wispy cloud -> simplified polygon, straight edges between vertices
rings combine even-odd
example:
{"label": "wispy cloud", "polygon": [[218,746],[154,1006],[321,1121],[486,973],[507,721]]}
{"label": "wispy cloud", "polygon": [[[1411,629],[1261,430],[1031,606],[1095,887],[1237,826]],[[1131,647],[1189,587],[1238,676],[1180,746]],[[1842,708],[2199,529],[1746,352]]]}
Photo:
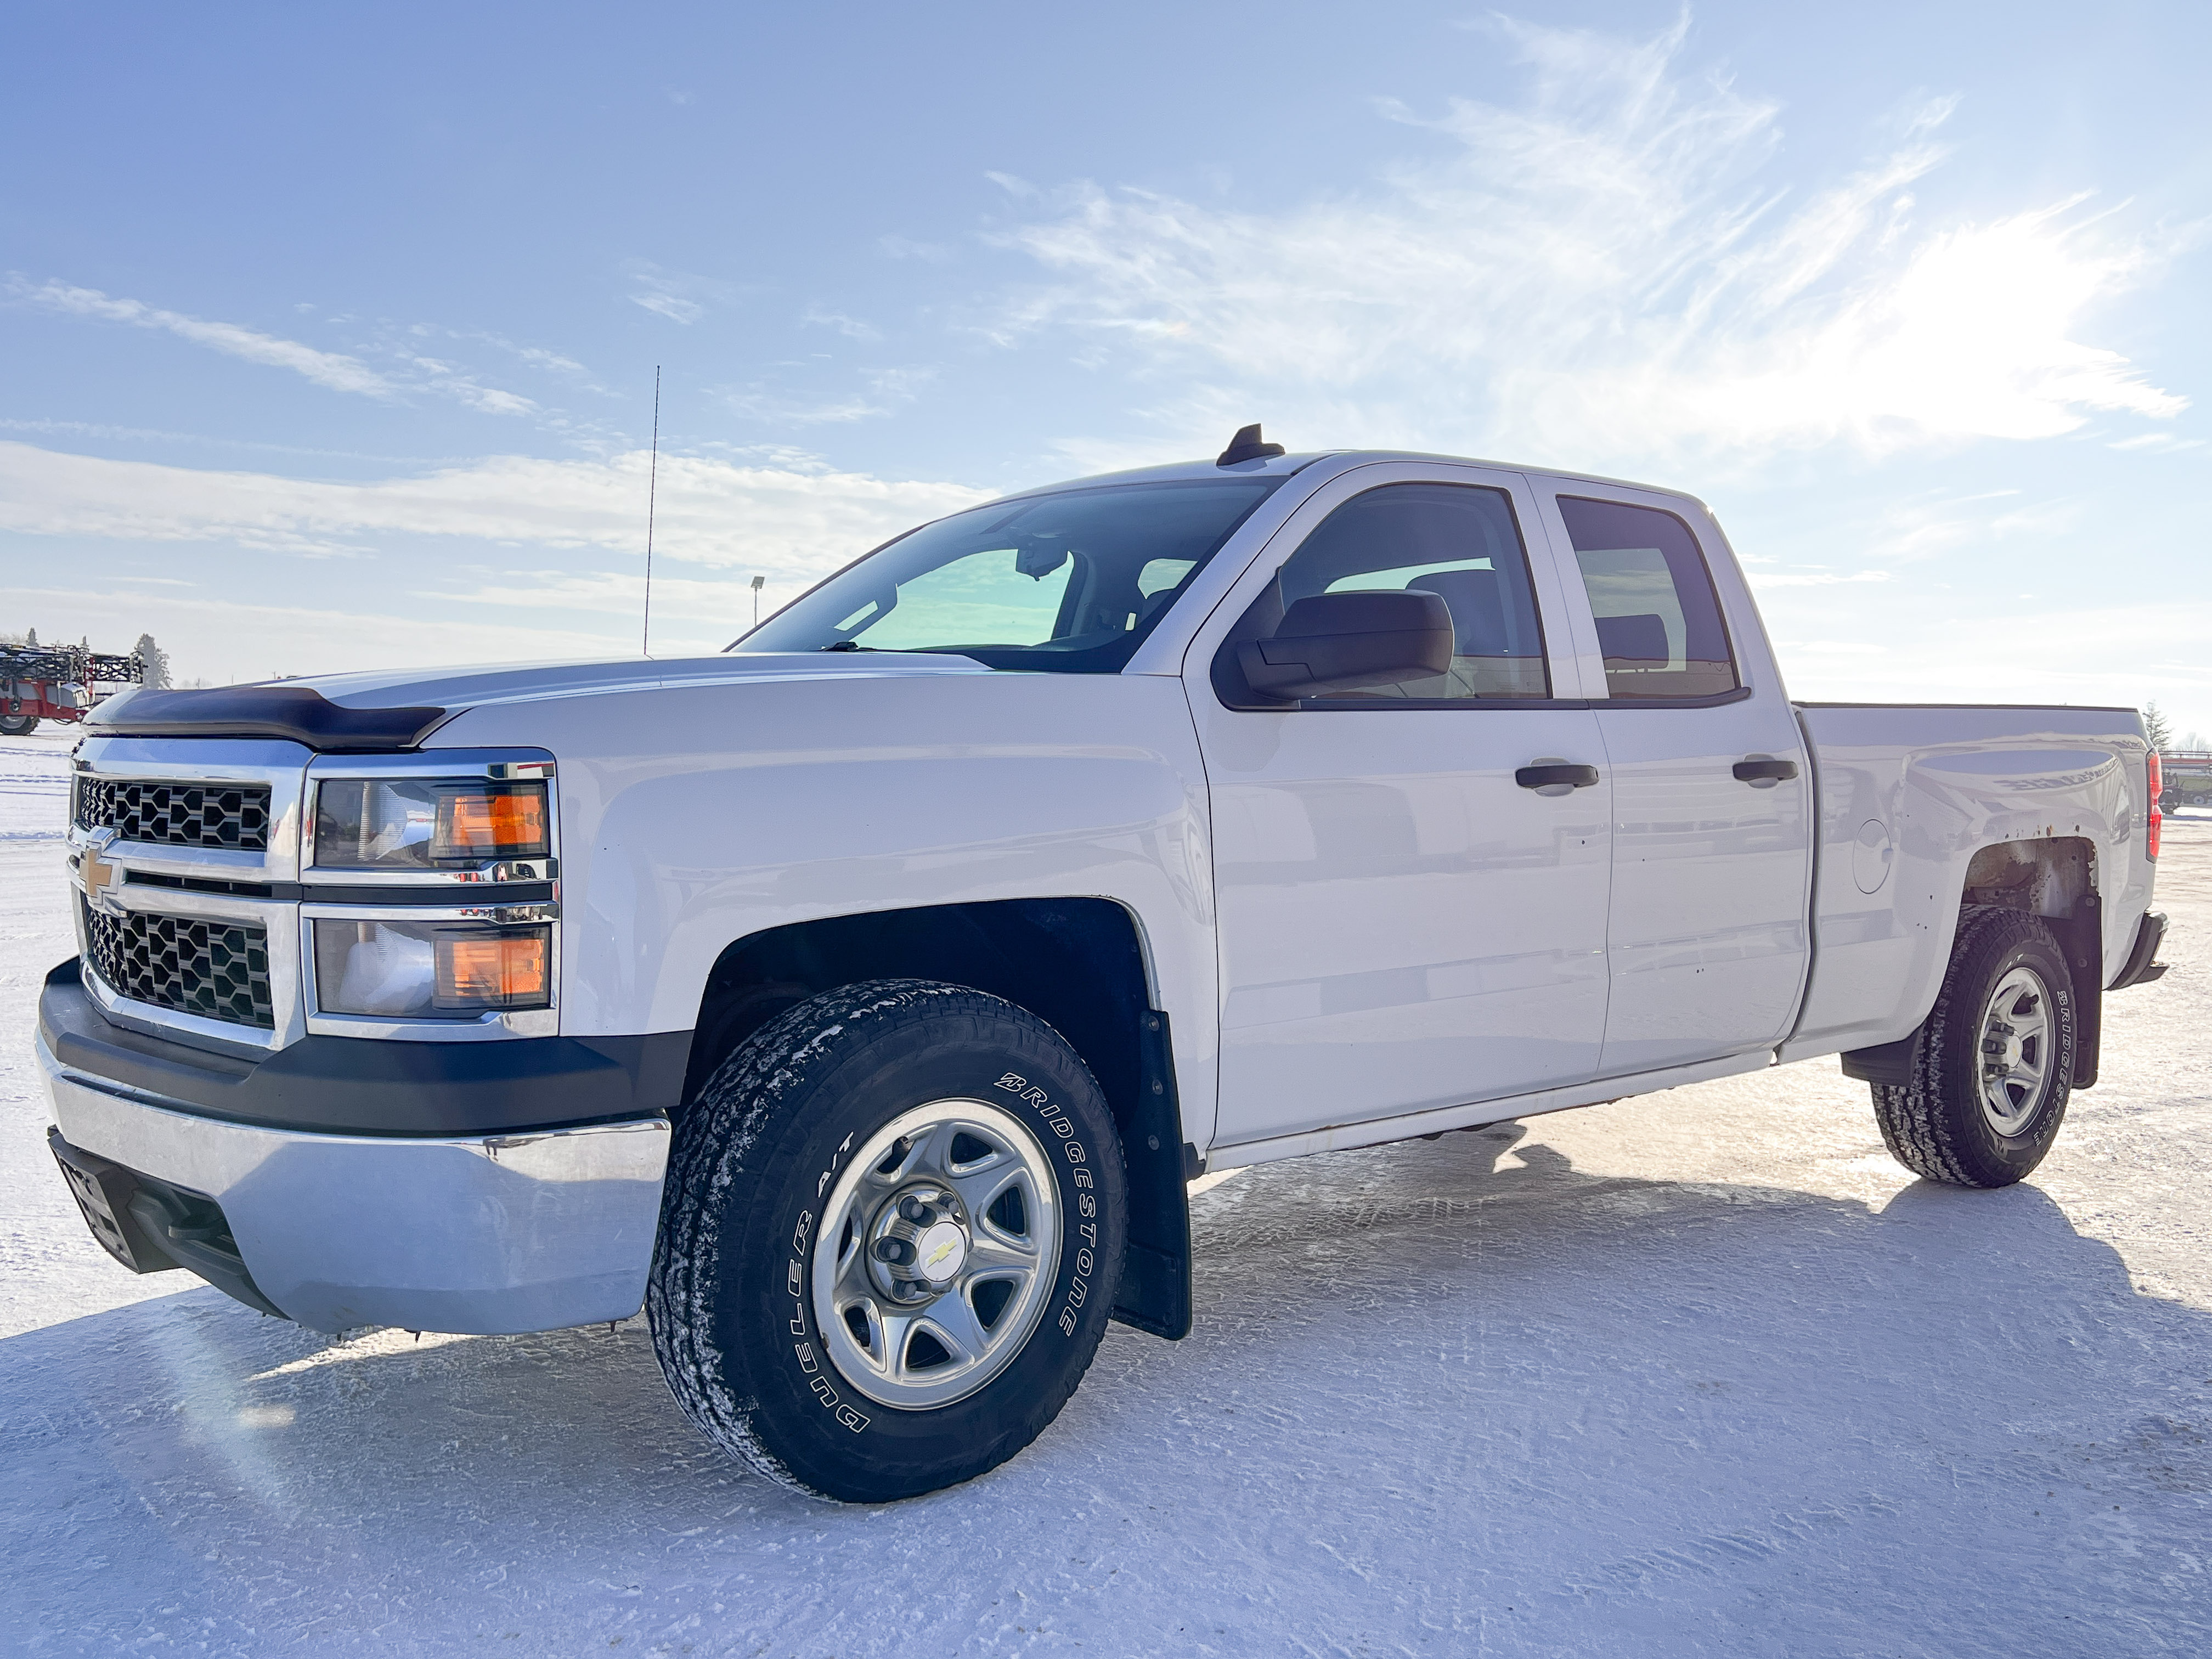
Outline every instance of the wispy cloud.
{"label": "wispy cloud", "polygon": [[866,376],[865,391],[823,400],[790,398],[757,386],[724,393],[728,406],[747,417],[789,427],[848,422],[883,416],[915,400],[920,387],[933,378],[935,371],[927,367],[906,367],[879,370]]}
{"label": "wispy cloud", "polygon": [[1764,589],[1797,586],[1814,586],[1851,583],[1881,582],[1891,579],[1887,571],[1873,570],[1846,574],[1820,572],[1794,572],[1769,574],[1754,568],[1746,572],[1753,586]]}
{"label": "wispy cloud", "polygon": [[481,412],[505,415],[535,415],[541,412],[537,403],[519,394],[482,385],[472,374],[443,360],[413,355],[407,362],[426,378],[429,386]]}
{"label": "wispy cloud", "polygon": [[860,341],[872,341],[881,337],[880,331],[873,325],[844,314],[817,307],[810,307],[803,315],[801,320],[806,324],[830,327],[850,338]]}
{"label": "wispy cloud", "polygon": [[1965,495],[1930,492],[1889,503],[1875,514],[1860,544],[1863,555],[1893,566],[1923,561],[2014,538],[2047,538],[2072,530],[2084,515],[2083,503],[2069,499],[2024,501],[2017,489],[2005,489]]}
{"label": "wispy cloud", "polygon": [[633,261],[625,266],[625,277],[633,290],[628,295],[631,302],[674,322],[688,325],[706,314],[710,302],[726,303],[737,292],[730,283],[690,273],[667,271],[647,261]]}
{"label": "wispy cloud", "polygon": [[0,431],[117,441],[138,441],[192,446],[331,459],[364,460],[392,465],[434,465],[439,458],[414,456],[287,444],[198,433],[48,418],[29,419],[0,416]]}
{"label": "wispy cloud", "polygon": [[1930,103],[1857,172],[1806,192],[1769,179],[1782,137],[1777,106],[1681,64],[1686,22],[1646,41],[1500,20],[1491,24],[1528,67],[1530,91],[1515,107],[1461,100],[1428,118],[1391,106],[1384,112],[1443,143],[1443,156],[1400,164],[1368,187],[1270,213],[1228,211],[1148,191],[1083,185],[1054,197],[1052,210],[999,236],[1054,274],[1006,306],[988,327],[1006,341],[1053,330],[1179,386],[1152,413],[1176,436],[1266,413],[1273,436],[1325,443],[1403,442],[1620,465],[1695,453],[1714,460],[1844,442],[1869,453],[1978,438],[2035,439],[2074,431],[2095,412],[2161,419],[2185,406],[2114,351],[2082,342],[2081,323],[2095,305],[2147,276],[2161,254],[2069,200],[1972,222],[1919,226],[1909,187],[1941,164],[1948,101]]}
{"label": "wispy cloud", "polygon": [[[363,483],[291,478],[256,472],[204,471],[62,453],[0,441],[0,532],[148,542],[217,543],[268,551],[327,556],[363,552],[395,536],[468,538],[510,546],[636,550],[642,548],[648,456],[637,451],[600,460],[495,457],[466,465]],[[902,529],[985,499],[988,493],[953,483],[890,480],[823,468],[757,465],[664,452],[659,460],[656,550],[666,557],[714,567],[744,566],[781,581],[813,579]]]}
{"label": "wispy cloud", "polygon": [[878,238],[877,245],[880,252],[892,258],[912,258],[935,264],[948,263],[954,256],[953,250],[943,243],[923,241],[896,234],[886,234]]}
{"label": "wispy cloud", "polygon": [[1835,638],[1778,629],[1778,649],[1792,695],[1811,698],[1876,696],[1900,700],[2138,704],[2151,696],[2212,692],[2212,666],[2203,664],[2199,644],[2212,624],[2212,604],[2185,598],[2150,604],[2096,608],[2033,609],[2007,600],[1987,600],[1966,610],[1933,606],[1924,617],[1892,604],[1889,648],[1875,653]]}
{"label": "wispy cloud", "polygon": [[329,389],[391,400],[422,392],[446,397],[485,414],[536,416],[556,426],[566,425],[534,400],[518,392],[484,384],[476,373],[453,362],[422,354],[416,346],[424,337],[476,338],[511,351],[533,368],[585,377],[581,366],[543,349],[517,347],[498,337],[479,333],[465,337],[425,324],[385,327],[372,354],[376,364],[237,325],[196,318],[131,299],[55,281],[34,284],[18,276],[0,289],[7,301],[52,312],[166,331],[192,343],[260,365],[289,370]]}
{"label": "wispy cloud", "polygon": [[5,290],[11,300],[46,309],[163,331],[192,343],[244,360],[292,371],[330,389],[382,398],[396,396],[398,389],[386,376],[353,357],[329,352],[234,324],[197,318],[98,291],[52,281],[35,285],[15,277]]}
{"label": "wispy cloud", "polygon": [[[180,674],[224,682],[367,667],[398,668],[466,662],[588,657],[635,651],[638,637],[629,620],[602,616],[600,627],[523,624],[478,616],[398,616],[368,605],[340,609],[144,590],[145,583],[125,578],[95,592],[81,587],[3,587],[0,594],[10,614],[40,617],[41,629],[57,636],[127,640],[147,629],[167,644]],[[702,634],[694,644],[708,650],[727,641]],[[732,603],[721,614],[738,615]]]}

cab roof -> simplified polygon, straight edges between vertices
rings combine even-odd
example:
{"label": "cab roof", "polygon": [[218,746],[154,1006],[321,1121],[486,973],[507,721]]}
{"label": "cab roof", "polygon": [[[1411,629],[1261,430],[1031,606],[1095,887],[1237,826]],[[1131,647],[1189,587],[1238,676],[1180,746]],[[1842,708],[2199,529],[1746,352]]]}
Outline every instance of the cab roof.
{"label": "cab roof", "polygon": [[1678,488],[1549,467],[1425,452],[1389,449],[1363,450],[1345,449],[1297,453],[1226,465],[1204,460],[1179,462],[1082,477],[1012,491],[1000,500],[1011,501],[1073,489],[1136,483],[1240,477],[1287,477],[1322,461],[1338,461],[1348,465],[1391,462],[1434,462],[1486,467],[1551,479],[1628,488],[1683,498],[1704,507],[1702,500]]}

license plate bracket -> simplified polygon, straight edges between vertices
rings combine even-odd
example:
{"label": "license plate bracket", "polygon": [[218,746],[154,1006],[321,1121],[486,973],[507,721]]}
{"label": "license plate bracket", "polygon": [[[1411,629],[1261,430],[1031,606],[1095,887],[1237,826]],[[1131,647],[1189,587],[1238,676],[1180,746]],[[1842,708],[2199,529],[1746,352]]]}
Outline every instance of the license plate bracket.
{"label": "license plate bracket", "polygon": [[151,1239],[130,1207],[138,1188],[129,1170],[68,1144],[57,1127],[48,1128],[48,1143],[69,1189],[95,1240],[123,1267],[141,1274],[179,1268],[181,1265]]}

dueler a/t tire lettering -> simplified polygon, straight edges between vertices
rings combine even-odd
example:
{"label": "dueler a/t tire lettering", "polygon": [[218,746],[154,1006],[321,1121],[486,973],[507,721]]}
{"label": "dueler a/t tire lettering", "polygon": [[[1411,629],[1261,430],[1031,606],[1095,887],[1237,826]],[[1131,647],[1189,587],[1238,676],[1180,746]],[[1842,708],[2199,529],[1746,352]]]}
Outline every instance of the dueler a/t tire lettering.
{"label": "dueler a/t tire lettering", "polygon": [[[656,1352],[678,1403],[711,1440],[781,1483],[814,1494],[861,1503],[911,1497],[972,1478],[1014,1455],[1053,1421],[1092,1361],[1115,1296],[1126,1229],[1126,1178],[1119,1139],[1104,1097],[1082,1059],[1047,1024],[1007,1001],[963,987],[915,980],[883,980],[841,988],[793,1007],[742,1044],[689,1105],[676,1129],[647,1304]],[[1057,1258],[1025,1339],[973,1393],[922,1410],[884,1404],[841,1370],[820,1324],[817,1254],[840,1249],[823,1217],[858,1149],[907,1114],[946,1101],[983,1103],[996,1122],[1033,1137],[1054,1182],[1049,1202]]]}
{"label": "dueler a/t tire lettering", "polygon": [[[1996,907],[1969,906],[1961,915],[1951,958],[1934,1008],[1914,1036],[1910,1083],[1871,1085],[1876,1118],[1892,1155],[1923,1178],[1955,1186],[1992,1188],[2019,1182],[2038,1167],[2057,1135],[2069,1099],[2076,1040],[2076,1018],[2071,977],[2064,953],[2046,926],[2033,915]],[[2045,988],[2042,1064],[2050,1080],[2030,1111],[2006,1133],[1990,1121],[1983,1092],[1984,1045],[1991,997],[2016,969],[2032,972]]]}

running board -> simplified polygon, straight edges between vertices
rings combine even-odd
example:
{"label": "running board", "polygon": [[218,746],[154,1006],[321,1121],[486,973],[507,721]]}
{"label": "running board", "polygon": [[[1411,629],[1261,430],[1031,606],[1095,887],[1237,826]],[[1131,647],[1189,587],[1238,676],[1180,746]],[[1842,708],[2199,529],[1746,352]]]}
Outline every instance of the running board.
{"label": "running board", "polygon": [[1761,1048],[1747,1054],[1665,1070],[1595,1080],[1585,1084],[1354,1124],[1210,1148],[1204,1165],[1209,1173],[1318,1152],[1364,1147],[1612,1102],[1626,1097],[1765,1069],[1778,1063],[1772,1048]]}

